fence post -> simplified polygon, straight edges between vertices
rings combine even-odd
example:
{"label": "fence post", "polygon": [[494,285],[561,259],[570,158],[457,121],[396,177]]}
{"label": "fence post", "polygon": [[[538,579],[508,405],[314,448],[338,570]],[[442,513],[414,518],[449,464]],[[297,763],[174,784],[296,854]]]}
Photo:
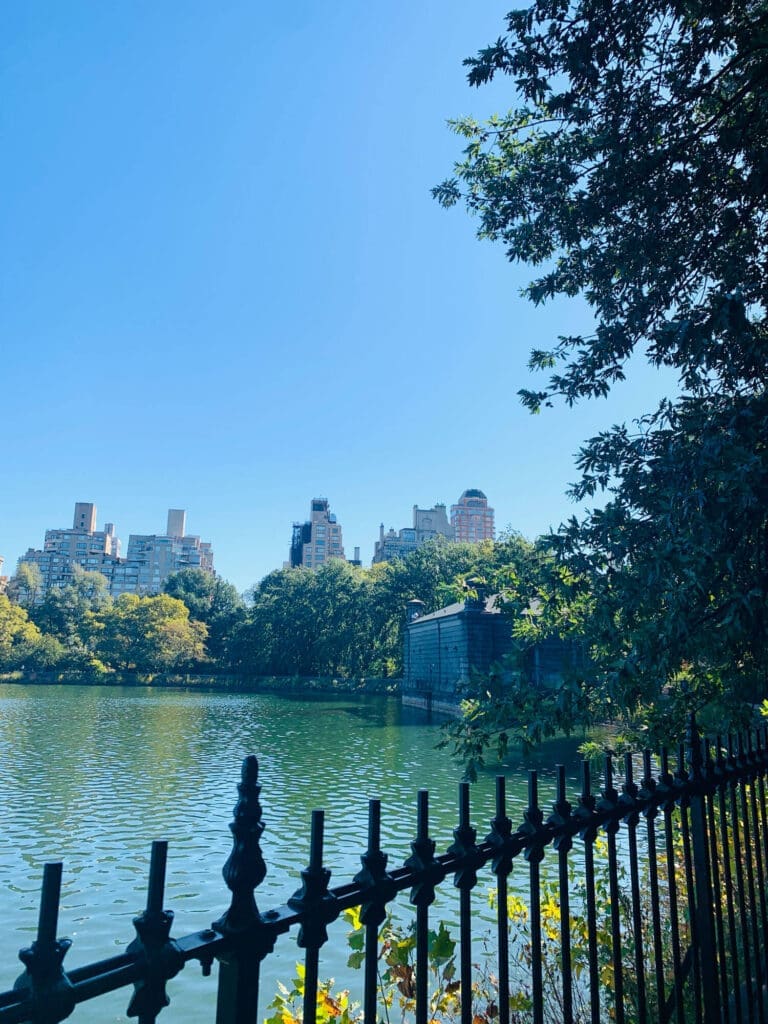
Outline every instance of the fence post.
{"label": "fence post", "polygon": [[704,1024],[718,1024],[720,1017],[720,1001],[719,997],[713,909],[713,899],[709,858],[709,843],[705,797],[702,748],[694,714],[690,714],[688,723],[687,740],[691,788],[690,793],[691,838],[695,878],[695,901],[697,953],[699,960],[703,1002]]}
{"label": "fence post", "polygon": [[327,888],[332,873],[323,866],[324,810],[317,809],[312,811],[311,820],[310,855],[308,867],[301,872],[302,886],[288,901],[289,905],[303,914],[297,939],[298,946],[306,950],[303,1007],[303,1024],[314,1024],[317,1014],[319,951],[328,938],[326,926],[338,917],[339,911],[338,899]]}
{"label": "fence post", "polygon": [[518,831],[526,837],[524,856],[529,865],[529,879],[531,938],[532,1005],[532,1018],[535,1024],[544,1024],[543,970],[541,908],[540,865],[544,857],[544,850],[548,840],[549,834],[543,823],[543,814],[538,801],[538,783],[536,770],[528,770],[528,806],[523,813],[523,822]]}
{"label": "fence post", "polygon": [[174,917],[173,911],[163,910],[167,848],[167,841],[156,841],[152,843],[146,910],[133,921],[138,936],[128,947],[127,952],[142,955],[146,963],[146,975],[136,983],[126,1016],[139,1018],[139,1024],[153,1024],[160,1011],[169,1004],[170,1000],[166,992],[166,981],[177,974],[185,963],[177,944],[169,937]]}
{"label": "fence post", "polygon": [[512,823],[506,812],[506,780],[502,774],[496,777],[496,813],[491,822],[491,830],[486,839],[493,851],[492,869],[497,878],[497,930],[499,982],[499,1024],[509,1024],[510,1013],[509,982],[508,876],[512,869],[511,839],[512,833]]}
{"label": "fence post", "polygon": [[454,831],[454,842],[449,848],[449,852],[463,858],[463,863],[454,876],[454,884],[460,891],[460,974],[461,1024],[472,1024],[473,1019],[472,1004],[471,914],[471,891],[477,883],[478,855],[478,848],[475,841],[477,836],[476,830],[470,825],[470,802],[469,783],[461,782],[459,792],[459,825]]}
{"label": "fence post", "polygon": [[420,788],[417,799],[417,836],[411,843],[412,854],[405,862],[405,866],[412,869],[415,873],[409,901],[416,907],[416,997],[415,1024],[427,1024],[429,1016],[428,995],[428,943],[429,907],[435,899],[435,886],[445,878],[445,870],[435,857],[436,842],[429,837],[428,804],[428,791]]}
{"label": "fence post", "polygon": [[560,919],[560,939],[562,963],[562,1006],[563,1024],[573,1024],[573,993],[571,951],[568,854],[573,845],[574,818],[571,806],[566,797],[565,765],[557,764],[557,791],[552,813],[547,820],[547,824],[554,829],[553,847],[558,852]]}
{"label": "fence post", "polygon": [[39,1024],[56,1024],[70,1015],[76,1004],[74,990],[63,968],[63,960],[72,943],[68,938],[60,939],[56,937],[62,873],[62,862],[45,863],[40,904],[37,935],[31,947],[22,949],[19,953],[19,957],[27,970],[15,981],[14,990],[28,990],[31,1003],[29,1016],[23,1019],[32,1020]]}
{"label": "fence post", "polygon": [[243,762],[241,780],[237,787],[239,796],[230,827],[233,837],[233,848],[221,874],[232,894],[230,907],[211,927],[230,940],[225,950],[218,954],[220,965],[217,1001],[216,1024],[256,1024],[261,961],[273,948],[279,929],[265,926],[257,907],[253,891],[266,877],[266,866],[259,846],[264,827],[259,799],[261,787],[258,783],[258,760],[251,754]]}
{"label": "fence post", "polygon": [[378,929],[387,917],[387,905],[395,896],[397,890],[391,877],[386,870],[388,855],[381,850],[381,805],[379,799],[371,799],[369,803],[368,834],[368,844],[366,852],[361,856],[362,869],[353,880],[367,888],[366,900],[361,904],[360,919],[365,926],[364,1020],[372,1024],[376,1023],[378,955]]}

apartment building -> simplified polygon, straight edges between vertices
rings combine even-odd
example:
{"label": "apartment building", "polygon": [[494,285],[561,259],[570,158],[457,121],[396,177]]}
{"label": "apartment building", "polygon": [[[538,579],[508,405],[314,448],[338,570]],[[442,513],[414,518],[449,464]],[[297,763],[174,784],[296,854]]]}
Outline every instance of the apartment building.
{"label": "apartment building", "polygon": [[200,569],[214,574],[212,544],[202,541],[198,535],[186,535],[186,511],[171,508],[168,512],[166,533],[159,535],[129,535],[127,562],[137,569],[137,591],[144,594],[156,594],[161,592],[164,582],[172,573],[186,569]]}
{"label": "apartment building", "polygon": [[458,542],[478,542],[489,539],[495,539],[495,516],[494,509],[488,506],[488,499],[482,491],[477,489],[468,489],[463,492],[457,503],[451,506],[451,523],[454,540]]}
{"label": "apartment building", "polygon": [[126,564],[126,560],[120,557],[121,543],[116,534],[114,524],[108,522],[101,531],[96,529],[97,510],[95,503],[79,502],[75,504],[72,528],[46,530],[43,549],[28,549],[19,561],[36,565],[40,571],[41,585],[36,597],[39,603],[51,588],[66,586],[72,582],[75,566],[102,573],[108,581],[110,593],[116,596],[120,593],[135,590],[136,574]]}
{"label": "apartment building", "polygon": [[123,593],[157,594],[169,574],[183,568],[201,568],[213,573],[213,555],[210,543],[202,542],[198,536],[185,536],[185,514],[183,510],[168,510],[168,535],[130,535],[127,556],[121,557],[121,543],[116,534],[114,524],[108,522],[101,531],[97,530],[97,509],[94,503],[78,502],[75,506],[72,528],[46,530],[43,549],[29,549],[19,561],[36,565],[40,571],[41,585],[35,600],[42,601],[51,587],[64,587],[72,582],[75,566],[105,575],[110,595],[116,597]]}
{"label": "apartment building", "polygon": [[379,540],[375,541],[373,563],[389,561],[395,558],[403,558],[430,540],[442,537],[448,540],[453,540],[453,532],[446,513],[446,505],[439,503],[428,509],[420,509],[417,505],[413,505],[413,526],[400,529],[397,533],[392,527],[385,534],[384,523],[380,524]]}
{"label": "apartment building", "polygon": [[303,566],[316,569],[332,558],[345,559],[342,536],[342,529],[335,514],[331,512],[328,500],[324,498],[314,498],[311,502],[309,520],[302,523],[298,522],[294,523],[288,565],[292,567]]}

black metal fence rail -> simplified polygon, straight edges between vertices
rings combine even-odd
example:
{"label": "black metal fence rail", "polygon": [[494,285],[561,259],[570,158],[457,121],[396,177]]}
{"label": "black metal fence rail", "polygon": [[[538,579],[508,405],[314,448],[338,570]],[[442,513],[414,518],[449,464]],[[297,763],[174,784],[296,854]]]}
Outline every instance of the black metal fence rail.
{"label": "black metal fence rail", "polygon": [[[768,1015],[766,944],[768,940],[768,838],[765,777],[768,770],[768,734],[763,730],[715,741],[700,738],[692,719],[687,743],[679,747],[672,766],[668,752],[624,758],[620,790],[616,788],[613,760],[606,757],[601,789],[595,792],[588,763],[583,763],[581,792],[572,804],[567,800],[564,768],[558,766],[556,800],[549,814],[539,805],[537,773],[529,772],[529,804],[517,829],[506,814],[505,778],[496,779],[496,809],[486,838],[479,842],[471,820],[469,786],[460,785],[458,822],[450,848],[439,856],[429,832],[428,791],[418,793],[416,834],[406,863],[391,871],[380,843],[380,802],[370,800],[367,844],[358,874],[347,884],[329,888],[331,873],[323,864],[323,811],[312,812],[309,862],[296,893],[282,906],[260,913],[254,895],[267,872],[260,845],[263,828],[257,758],[245,758],[232,824],[233,847],[222,873],[231,894],[230,906],[211,928],[173,939],[173,912],[163,909],[167,843],[152,844],[146,910],[134,920],[136,936],[122,954],[66,972],[63,962],[71,941],[57,937],[62,864],[45,864],[36,940],[19,954],[25,968],[12,990],[0,994],[0,1023],[56,1024],[70,1015],[77,1004],[132,984],[128,1015],[150,1024],[169,1003],[165,985],[192,959],[209,975],[214,958],[219,964],[216,1024],[251,1024],[257,1020],[260,966],[280,935],[297,926],[297,944],[305,953],[304,1023],[316,1021],[320,951],[327,939],[327,927],[345,908],[358,907],[365,931],[365,955],[360,995],[365,1022],[376,1021],[382,1001],[378,961],[380,929],[397,894],[407,889],[415,912],[415,991],[412,1008],[415,1024],[426,1024],[433,1017],[428,988],[430,909],[437,888],[451,875],[459,904],[458,1001],[461,1024],[472,1024],[477,1012],[477,939],[470,898],[483,868],[497,888],[493,1010],[485,1012],[501,1024],[615,1021],[619,1024],[765,1022]],[[509,918],[510,872],[521,859],[528,865],[526,926]],[[542,862],[551,849],[555,877],[542,877]],[[557,941],[552,948],[552,890],[556,893]],[[577,861],[570,855],[575,846],[582,851]]]}

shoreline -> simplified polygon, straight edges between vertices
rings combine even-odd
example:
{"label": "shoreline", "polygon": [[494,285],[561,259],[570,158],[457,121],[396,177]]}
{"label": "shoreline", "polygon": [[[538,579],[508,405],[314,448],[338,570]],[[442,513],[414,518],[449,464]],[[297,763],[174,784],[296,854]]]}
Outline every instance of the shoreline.
{"label": "shoreline", "polygon": [[90,672],[68,671],[37,671],[28,673],[18,671],[0,675],[0,684],[33,686],[38,685],[71,685],[193,690],[208,692],[304,694],[373,695],[400,695],[402,680],[378,677],[353,679],[337,677],[299,677],[255,676],[227,674],[109,672],[97,674]]}

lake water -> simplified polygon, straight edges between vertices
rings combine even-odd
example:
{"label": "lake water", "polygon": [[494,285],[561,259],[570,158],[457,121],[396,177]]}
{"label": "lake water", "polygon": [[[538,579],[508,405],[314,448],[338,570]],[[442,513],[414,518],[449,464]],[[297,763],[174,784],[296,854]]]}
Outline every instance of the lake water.
{"label": "lake water", "polygon": [[[69,968],[119,952],[135,936],[131,918],[144,907],[150,841],[162,837],[170,842],[165,906],[175,912],[174,936],[206,928],[229,904],[220,870],[231,848],[230,824],[243,756],[258,755],[266,831],[261,842],[269,873],[256,895],[261,911],[284,902],[299,886],[298,872],[307,865],[310,811],[321,806],[326,812],[325,866],[332,871],[331,885],[346,883],[359,868],[366,837],[367,799],[382,799],[382,846],[390,855],[390,867],[401,865],[415,832],[416,791],[429,788],[431,831],[440,853],[452,842],[460,770],[447,751],[435,749],[440,727],[423,712],[402,707],[395,698],[318,699],[115,688],[0,685],[0,790],[3,821],[0,845],[0,913],[6,926],[0,932],[0,991],[10,987],[21,969],[16,952],[34,939],[42,866],[48,859],[65,862],[58,933],[74,940],[64,964]],[[192,963],[168,986],[172,1002],[159,1019],[200,1024],[214,1020],[215,978],[204,979]],[[294,936],[283,936],[263,972],[261,1017],[278,980],[290,981],[298,953]],[[126,990],[78,1007],[70,1019],[83,1024],[123,1020],[129,994]],[[321,974],[355,985],[346,968],[346,925],[337,921],[322,955]],[[565,748],[544,750],[532,765],[541,769],[540,798],[544,807],[554,799],[554,761],[575,759],[575,743]],[[493,776],[490,772],[472,788],[472,820],[482,839],[493,811]],[[510,817],[517,825],[527,801],[526,765],[517,761],[507,766]],[[482,884],[476,894],[479,915],[489,917]],[[448,906],[439,911],[450,918],[455,912]]]}

